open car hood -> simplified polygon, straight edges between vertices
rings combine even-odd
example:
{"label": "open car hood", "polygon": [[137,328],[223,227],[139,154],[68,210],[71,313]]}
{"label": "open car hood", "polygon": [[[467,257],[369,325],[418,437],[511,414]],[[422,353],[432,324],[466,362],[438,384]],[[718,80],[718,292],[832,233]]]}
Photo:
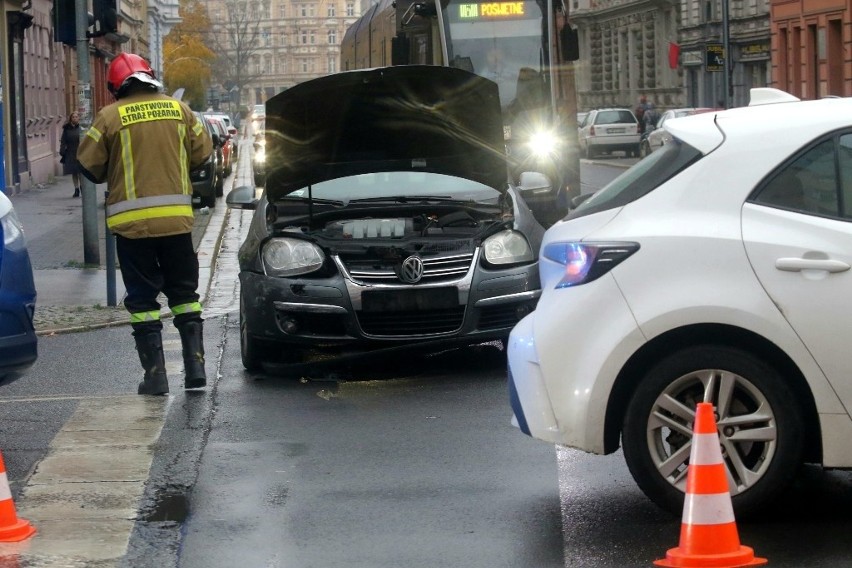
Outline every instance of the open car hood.
{"label": "open car hood", "polygon": [[460,69],[445,67],[416,65],[343,72],[301,83],[269,99],[266,104],[266,193],[271,201],[318,182],[360,174],[387,171],[418,171],[440,173],[474,180],[504,192],[507,186],[507,170],[499,96],[496,83]]}

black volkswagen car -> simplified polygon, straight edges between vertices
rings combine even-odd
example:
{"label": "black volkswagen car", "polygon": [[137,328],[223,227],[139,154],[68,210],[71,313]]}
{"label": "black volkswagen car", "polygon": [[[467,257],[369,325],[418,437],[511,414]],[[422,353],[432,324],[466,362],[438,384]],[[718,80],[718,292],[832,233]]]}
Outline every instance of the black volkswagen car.
{"label": "black volkswagen car", "polygon": [[508,180],[500,105],[496,83],[462,70],[435,66],[403,66],[339,73],[299,84],[266,101],[266,181],[259,199],[254,187],[237,188],[227,196],[229,207],[255,210],[248,236],[239,251],[241,352],[244,366],[252,371],[269,363],[303,366],[383,349],[432,348],[505,339],[516,322],[533,309],[540,294],[537,255],[543,231]]}

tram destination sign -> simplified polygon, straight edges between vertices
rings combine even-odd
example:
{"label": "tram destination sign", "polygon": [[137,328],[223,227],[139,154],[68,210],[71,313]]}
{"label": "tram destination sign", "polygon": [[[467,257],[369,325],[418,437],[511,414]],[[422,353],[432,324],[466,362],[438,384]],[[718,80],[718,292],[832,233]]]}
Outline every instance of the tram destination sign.
{"label": "tram destination sign", "polygon": [[458,17],[460,21],[466,21],[502,19],[517,19],[526,17],[526,2],[484,2],[480,3],[464,3],[458,4]]}

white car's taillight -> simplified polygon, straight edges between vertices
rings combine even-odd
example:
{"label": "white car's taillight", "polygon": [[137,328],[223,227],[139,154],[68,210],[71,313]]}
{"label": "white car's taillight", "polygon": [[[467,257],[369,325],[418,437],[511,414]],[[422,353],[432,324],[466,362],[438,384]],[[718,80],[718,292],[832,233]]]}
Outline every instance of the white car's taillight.
{"label": "white car's taillight", "polygon": [[[554,288],[561,288],[579,285],[593,281],[606,273],[639,249],[639,244],[634,242],[608,243],[561,242],[546,244],[542,252],[543,257],[563,267],[560,274],[555,276],[559,279]],[[542,283],[549,281],[546,265],[542,264],[540,268],[542,273]]]}

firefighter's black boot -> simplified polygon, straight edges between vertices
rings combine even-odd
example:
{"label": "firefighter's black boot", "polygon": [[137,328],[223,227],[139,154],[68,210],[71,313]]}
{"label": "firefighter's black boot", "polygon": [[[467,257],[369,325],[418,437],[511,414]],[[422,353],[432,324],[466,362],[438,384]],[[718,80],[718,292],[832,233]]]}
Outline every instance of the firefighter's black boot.
{"label": "firefighter's black boot", "polygon": [[186,389],[200,388],[206,386],[206,378],[203,339],[203,328],[202,321],[196,320],[192,320],[181,324],[178,328],[181,337],[185,376],[184,384]]}
{"label": "firefighter's black boot", "polygon": [[161,335],[159,331],[135,335],[136,346],[142,367],[145,371],[143,381],[139,383],[138,394],[163,395],[169,392]]}

